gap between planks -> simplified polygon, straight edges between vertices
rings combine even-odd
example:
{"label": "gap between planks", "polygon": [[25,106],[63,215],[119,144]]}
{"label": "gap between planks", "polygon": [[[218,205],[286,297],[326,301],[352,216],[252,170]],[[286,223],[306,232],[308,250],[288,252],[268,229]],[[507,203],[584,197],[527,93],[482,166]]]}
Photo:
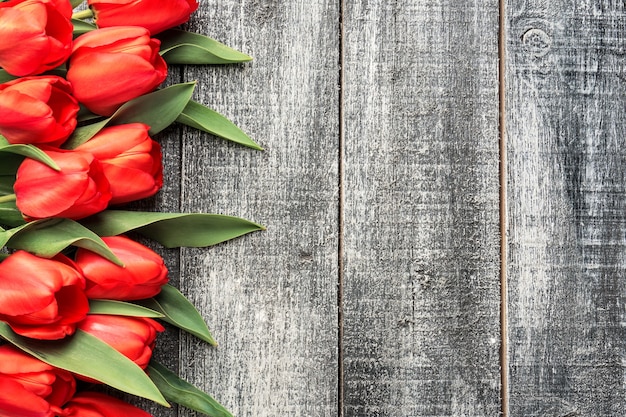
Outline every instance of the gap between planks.
{"label": "gap between planks", "polygon": [[508,388],[509,384],[508,367],[508,309],[507,260],[508,252],[507,247],[507,166],[506,125],[506,44],[506,0],[499,0],[498,45],[498,83],[499,119],[499,152],[500,156],[499,167],[499,174],[500,190],[499,194],[500,238],[500,326],[501,338],[500,357],[501,413],[502,417],[509,417],[509,395]]}
{"label": "gap between planks", "polygon": [[344,401],[345,397],[344,376],[344,348],[343,344],[344,336],[344,257],[345,253],[344,244],[344,174],[345,170],[344,163],[345,138],[344,115],[344,100],[345,74],[344,70],[345,56],[345,39],[344,16],[346,7],[345,0],[339,1],[339,20],[338,67],[339,65],[338,78],[339,85],[338,98],[339,105],[338,112],[338,143],[338,249],[337,305],[338,313],[337,315],[338,325],[337,335],[338,339],[338,365],[337,369],[338,373],[337,401],[338,413],[338,417],[344,417]]}

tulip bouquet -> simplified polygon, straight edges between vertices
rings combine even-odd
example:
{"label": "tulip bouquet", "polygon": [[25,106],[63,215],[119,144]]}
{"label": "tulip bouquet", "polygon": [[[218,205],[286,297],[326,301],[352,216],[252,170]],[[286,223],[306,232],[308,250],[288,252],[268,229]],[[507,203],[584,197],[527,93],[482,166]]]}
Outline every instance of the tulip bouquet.
{"label": "tulip bouquet", "polygon": [[245,219],[217,214],[144,212],[124,208],[125,204],[155,195],[164,183],[161,147],[153,136],[176,122],[255,149],[261,148],[225,117],[191,99],[194,82],[163,86],[170,64],[222,64],[247,62],[251,58],[208,37],[178,29],[198,7],[197,0],[88,0],[86,7],[81,0],[13,0],[0,2],[0,417],[85,417],[150,416],[144,411],[97,388],[102,385],[167,405],[169,400],[210,416],[229,416],[228,411],[207,394],[189,384],[152,358],[156,337],[164,328],[159,319],[212,344],[216,344],[202,317],[180,291],[168,283],[168,270],[162,257],[130,235],[150,239],[166,247],[213,245],[264,228]]}

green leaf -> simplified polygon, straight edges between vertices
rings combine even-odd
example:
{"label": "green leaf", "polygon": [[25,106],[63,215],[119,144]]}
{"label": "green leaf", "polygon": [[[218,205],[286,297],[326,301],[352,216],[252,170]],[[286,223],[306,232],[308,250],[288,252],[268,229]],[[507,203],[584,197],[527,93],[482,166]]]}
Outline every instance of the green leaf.
{"label": "green leaf", "polygon": [[163,89],[141,96],[126,103],[115,112],[111,118],[111,123],[116,125],[137,122],[144,123],[151,127],[149,133],[153,135],[163,130],[175,121],[189,101],[195,87],[195,82],[192,82],[173,85]]}
{"label": "green leaf", "polygon": [[[17,208],[14,201],[9,201],[0,203],[0,224],[11,227],[15,227],[23,225],[26,223],[23,218],[21,212]],[[5,232],[3,228],[0,232],[0,236]],[[0,244],[0,247],[4,246]]]}
{"label": "green leaf", "polygon": [[44,152],[38,148],[32,145],[16,144],[9,144],[5,137],[0,136],[0,152],[14,154],[19,155],[33,159],[38,161],[44,164],[57,171],[61,170],[56,163]]}
{"label": "green leaf", "polygon": [[16,172],[24,158],[20,155],[16,155],[11,153],[6,153],[0,152],[0,196],[14,193],[13,186],[16,179]]}
{"label": "green leaf", "polygon": [[73,30],[73,34],[74,38],[75,38],[83,34],[91,31],[96,29],[96,26],[90,23],[77,19],[72,19],[71,21],[73,25],[74,29]]}
{"label": "green leaf", "polygon": [[160,53],[168,64],[226,64],[246,62],[251,61],[251,57],[227,46],[207,36],[175,29],[171,29],[156,36],[161,40]]}
{"label": "green leaf", "polygon": [[90,300],[89,305],[90,305],[89,314],[94,314],[117,315],[136,317],[163,318],[164,314],[161,313],[149,308],[140,305],[114,300]]}
{"label": "green leaf", "polygon": [[97,338],[79,330],[71,337],[56,341],[30,339],[15,334],[6,323],[0,323],[0,335],[18,348],[53,366],[100,381],[110,386],[128,393],[149,399],[165,406],[170,406],[159,390],[142,369],[133,362],[111,347]]}
{"label": "green leaf", "polygon": [[82,144],[86,142],[94,136],[108,124],[111,119],[112,118],[108,118],[101,121],[76,128],[72,134],[68,139],[63,145],[63,148],[68,149],[74,149]]}
{"label": "green leaf", "polygon": [[[10,229],[6,230],[4,229],[0,230],[0,248],[6,247],[6,245],[11,239],[13,237],[21,231],[29,227],[33,227],[32,224],[37,224],[37,221],[34,222],[26,223]],[[42,222],[44,221],[39,221]]]}
{"label": "green leaf", "polygon": [[209,395],[183,380],[171,371],[159,363],[153,360],[147,368],[148,374],[154,383],[168,400],[184,406],[192,410],[197,411],[211,417],[233,417],[231,413]]}
{"label": "green leaf", "polygon": [[0,175],[5,176],[13,176],[14,178],[16,172],[24,158],[20,155],[8,152],[0,152]]}
{"label": "green leaf", "polygon": [[202,247],[214,245],[254,231],[264,230],[263,226],[241,218],[214,214],[161,213],[157,212],[141,212],[117,210],[106,210],[84,220],[83,224],[100,236],[114,236],[133,230],[170,248],[183,246],[192,247]]}
{"label": "green leaf", "polygon": [[[153,135],[163,130],[175,121],[189,101],[196,83],[181,83],[136,98],[124,104],[110,117],[92,124],[78,127],[62,147],[66,149],[73,149],[86,142],[94,136],[107,125],[118,125],[139,122],[150,126],[149,134]],[[93,118],[94,116],[84,111],[84,118]]]}
{"label": "green leaf", "polygon": [[194,101],[190,101],[178,117],[176,121],[191,127],[214,135],[245,146],[258,150],[264,150],[258,144],[251,139],[240,129],[234,124],[226,118],[213,110]]}
{"label": "green leaf", "polygon": [[5,83],[13,80],[17,78],[19,78],[10,74],[5,70],[4,69],[0,69],[0,83]]}
{"label": "green leaf", "polygon": [[193,305],[183,294],[174,287],[170,285],[164,285],[158,295],[151,299],[141,301],[141,304],[164,315],[163,320],[177,327],[190,333],[216,347],[217,343],[213,338],[207,326],[202,317]]}
{"label": "green leaf", "polygon": [[0,175],[0,195],[5,195],[13,193],[13,187],[15,180],[15,175]]}
{"label": "green leaf", "polygon": [[81,104],[80,103],[80,108],[78,113],[77,115],[77,119],[79,123],[89,121],[96,119],[101,119],[104,117],[93,113],[83,105]]}
{"label": "green leaf", "polygon": [[70,0],[71,5],[73,9],[79,6],[83,3],[84,0]]}
{"label": "green leaf", "polygon": [[98,235],[73,220],[58,218],[53,218],[34,221],[15,228],[0,232],[0,247],[5,246],[16,249],[22,249],[42,257],[51,258],[71,245],[83,248],[94,252],[116,264],[122,266],[123,264],[111,251]]}

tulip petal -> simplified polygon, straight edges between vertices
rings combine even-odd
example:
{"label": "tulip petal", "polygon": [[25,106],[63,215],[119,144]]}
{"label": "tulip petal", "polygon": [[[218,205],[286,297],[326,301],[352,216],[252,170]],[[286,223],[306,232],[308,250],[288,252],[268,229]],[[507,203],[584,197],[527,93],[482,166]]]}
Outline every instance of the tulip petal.
{"label": "tulip petal", "polygon": [[129,417],[152,417],[150,414],[138,408],[113,397],[104,394],[93,392],[82,392],[74,397],[66,406],[65,410],[69,411],[69,416],[92,417],[116,417],[120,416]]}
{"label": "tulip petal", "polygon": [[49,403],[40,397],[24,388],[21,384],[10,378],[0,375],[0,417],[53,417],[53,412],[51,411]]}
{"label": "tulip petal", "polygon": [[11,143],[17,144],[18,143],[27,144],[32,143],[33,136],[40,137],[44,137],[49,136],[49,132],[54,129],[55,121],[50,107],[44,102],[30,96],[17,91],[2,91],[0,94],[0,131],[7,139]]}
{"label": "tulip petal", "polygon": [[35,213],[37,218],[53,217],[63,212],[71,207],[84,192],[87,186],[88,176],[86,172],[82,172],[63,175],[50,174],[40,177],[32,174],[41,170],[29,170],[29,179],[15,184],[15,190],[18,197],[17,206],[24,214],[31,216],[31,213]]}
{"label": "tulip petal", "polygon": [[[87,313],[88,307],[86,296],[83,291],[84,279],[78,271],[62,262],[37,257],[25,251],[21,250],[11,255],[0,264],[0,319],[5,320],[15,332],[24,336],[42,339],[58,339],[74,332],[76,323],[83,319]],[[59,309],[59,300],[62,305]]]}
{"label": "tulip petal", "polygon": [[187,21],[190,15],[198,8],[198,4],[196,0],[169,0],[165,3],[158,0],[128,1],[130,0],[89,0],[89,4],[94,10],[97,26],[103,28],[112,26],[129,25],[133,25],[145,27],[153,34],[159,33],[164,30],[181,24]]}
{"label": "tulip petal", "polygon": [[71,152],[63,152],[47,151],[46,153],[61,167],[61,171],[55,171],[39,162],[28,159],[23,162],[18,170],[14,188],[17,199],[16,204],[19,210],[27,216],[31,218],[62,217],[77,219],[96,213],[106,208],[111,196],[108,182],[105,177],[99,162],[93,159],[92,155],[88,153],[75,151]]}
{"label": "tulip petal", "polygon": [[[67,74],[67,79],[73,84],[75,97],[92,111],[98,114],[109,115],[123,103],[155,89],[165,78],[168,72],[158,70],[149,62],[137,56],[95,52],[84,56],[79,60],[73,61]],[[106,91],[111,96],[102,99]],[[100,88],[92,88],[96,84]]]}
{"label": "tulip petal", "polygon": [[[0,65],[8,72],[13,75],[20,76],[29,75],[36,71],[40,65],[42,56],[46,56],[50,46],[42,26],[42,22],[30,14],[19,10],[8,8],[4,8],[0,10],[0,36],[2,36],[2,45],[7,47],[0,47]],[[21,46],[15,49],[15,45]]]}

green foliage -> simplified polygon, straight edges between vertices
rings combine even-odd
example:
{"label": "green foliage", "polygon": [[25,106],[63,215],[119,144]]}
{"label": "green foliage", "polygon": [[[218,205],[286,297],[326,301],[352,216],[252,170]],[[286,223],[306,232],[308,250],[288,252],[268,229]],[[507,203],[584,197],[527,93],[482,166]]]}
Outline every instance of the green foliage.
{"label": "green foliage", "polygon": [[0,322],[0,336],[22,350],[49,364],[89,378],[97,380],[122,391],[149,399],[163,405],[169,405],[157,387],[139,366],[111,347],[97,338],[79,330],[73,335],[57,341],[45,341],[27,338],[15,334],[6,323]]}
{"label": "green foliage", "polygon": [[233,49],[213,39],[206,36],[175,29],[170,29],[156,36],[161,42],[161,54],[168,64],[227,64],[247,62],[252,60],[251,57]]}
{"label": "green foliage", "polygon": [[78,36],[96,29],[96,26],[82,20],[76,19],[73,18],[71,21],[74,27],[73,34],[75,38]]}
{"label": "green foliage", "polygon": [[153,360],[148,367],[148,372],[152,380],[159,389],[168,400],[204,414],[211,417],[233,417],[231,413],[209,395],[203,392],[182,379],[162,365]]}
{"label": "green foliage", "polygon": [[0,153],[7,153],[24,157],[27,157],[38,161],[59,172],[60,169],[56,163],[44,152],[38,148],[32,145],[18,144],[11,144],[2,136],[0,136]]}
{"label": "green foliage", "polygon": [[89,314],[94,314],[117,315],[135,317],[164,318],[164,314],[158,312],[146,307],[131,303],[114,300],[90,300],[89,303],[90,307]]}
{"label": "green foliage", "polygon": [[63,146],[67,149],[73,149],[86,142],[107,125],[116,125],[140,122],[150,126],[149,134],[153,135],[161,131],[174,122],[181,113],[189,101],[195,87],[195,83],[181,83],[136,98],[124,104],[110,117],[92,124],[78,127]]}
{"label": "green foliage", "polygon": [[202,317],[195,308],[183,294],[174,287],[170,285],[164,285],[158,295],[152,299],[144,300],[141,303],[152,310],[162,313],[163,320],[177,327],[190,333],[214,346],[217,345]]}
{"label": "green foliage", "polygon": [[50,258],[61,252],[69,246],[81,247],[96,253],[114,263],[121,266],[122,262],[113,254],[99,236],[75,221],[69,219],[54,218],[34,221],[11,229],[0,231],[0,247],[5,246],[16,249],[22,249],[42,257]]}
{"label": "green foliage", "polygon": [[245,146],[258,150],[264,150],[246,134],[228,119],[213,110],[194,101],[189,101],[182,112],[178,117],[176,121],[191,127],[214,135]]}
{"label": "green foliage", "polygon": [[115,236],[131,231],[135,231],[169,248],[182,246],[191,247],[204,247],[214,245],[254,231],[264,230],[263,226],[257,224],[241,218],[214,214],[195,213],[191,214],[179,213],[141,212],[117,210],[107,210],[85,219],[83,224],[100,236]]}

